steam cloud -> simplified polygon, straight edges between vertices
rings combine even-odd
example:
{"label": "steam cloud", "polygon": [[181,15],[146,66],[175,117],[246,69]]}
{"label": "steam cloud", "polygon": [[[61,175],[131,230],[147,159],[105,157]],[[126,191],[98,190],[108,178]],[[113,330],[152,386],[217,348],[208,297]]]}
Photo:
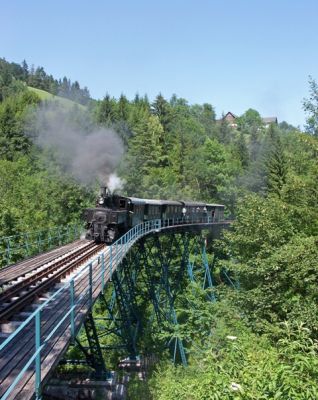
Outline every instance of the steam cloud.
{"label": "steam cloud", "polygon": [[93,184],[97,181],[101,184],[110,184],[112,190],[120,188],[121,184],[120,178],[115,174],[115,170],[119,163],[124,152],[123,144],[120,138],[116,132],[109,128],[98,127],[90,121],[89,117],[85,111],[75,107],[62,109],[60,104],[52,102],[45,104],[36,111],[36,120],[37,134],[34,139],[41,148],[53,150],[56,160],[65,172],[71,175],[80,182],[86,185]]}

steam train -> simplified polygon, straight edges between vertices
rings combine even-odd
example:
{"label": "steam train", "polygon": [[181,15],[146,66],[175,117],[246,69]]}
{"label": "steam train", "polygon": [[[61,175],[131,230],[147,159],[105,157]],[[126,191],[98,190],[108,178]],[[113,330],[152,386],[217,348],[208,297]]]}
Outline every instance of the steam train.
{"label": "steam train", "polygon": [[100,196],[98,197],[95,208],[89,208],[84,210],[84,216],[87,232],[85,238],[108,244],[112,243],[134,226],[147,221],[158,219],[165,221],[176,221],[181,224],[210,221],[215,222],[224,220],[224,206],[217,204],[208,204],[201,202],[161,200],[142,199],[131,197],[125,197],[114,194],[110,194],[106,187],[102,187]]}

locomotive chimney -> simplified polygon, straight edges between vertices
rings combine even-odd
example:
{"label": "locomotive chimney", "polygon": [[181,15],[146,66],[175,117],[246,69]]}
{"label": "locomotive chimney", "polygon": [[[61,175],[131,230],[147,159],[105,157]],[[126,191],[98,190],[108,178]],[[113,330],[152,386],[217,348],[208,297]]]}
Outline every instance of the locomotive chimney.
{"label": "locomotive chimney", "polygon": [[105,198],[107,195],[107,190],[106,186],[101,186],[100,190],[101,188],[101,196],[103,196]]}

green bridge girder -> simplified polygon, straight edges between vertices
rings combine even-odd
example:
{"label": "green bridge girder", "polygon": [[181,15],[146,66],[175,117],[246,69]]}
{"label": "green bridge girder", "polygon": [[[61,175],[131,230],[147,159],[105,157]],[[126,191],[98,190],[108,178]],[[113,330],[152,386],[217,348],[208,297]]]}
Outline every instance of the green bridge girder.
{"label": "green bridge girder", "polygon": [[[196,282],[204,289],[211,288],[207,293],[207,301],[215,301],[215,296],[213,292],[213,271],[215,256],[209,266],[206,248],[206,237],[199,232],[179,232],[168,231],[164,234],[157,233],[141,238],[131,249],[122,261],[120,266],[112,273],[112,279],[107,285],[100,297],[100,307],[104,315],[93,320],[91,313],[85,323],[85,330],[89,349],[80,344],[88,364],[96,370],[98,377],[107,370],[101,349],[105,350],[117,348],[123,350],[130,359],[136,359],[140,353],[139,342],[146,328],[149,331],[149,326],[154,325],[169,331],[169,327],[173,327],[170,337],[166,344],[169,349],[173,361],[187,365],[187,357],[186,346],[178,332],[178,317],[175,306],[178,301],[178,297],[187,283]],[[116,335],[119,341],[116,346],[104,346],[98,342],[110,335]],[[151,308],[151,316],[147,321],[141,312],[146,302]]]}

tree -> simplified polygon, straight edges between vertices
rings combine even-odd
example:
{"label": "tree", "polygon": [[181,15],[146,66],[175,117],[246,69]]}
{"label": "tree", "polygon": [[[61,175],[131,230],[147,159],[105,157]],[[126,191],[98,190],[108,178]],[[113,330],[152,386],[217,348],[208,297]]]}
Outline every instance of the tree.
{"label": "tree", "polygon": [[238,129],[242,131],[246,131],[246,133],[250,133],[263,127],[263,122],[261,117],[259,113],[255,110],[250,108],[236,120],[238,125]]}
{"label": "tree", "polygon": [[26,82],[28,78],[29,72],[29,68],[27,63],[25,59],[24,59],[21,64],[23,72],[23,80]]}
{"label": "tree", "polygon": [[211,104],[205,103],[202,106],[198,104],[192,105],[190,108],[191,114],[201,123],[204,128],[206,132],[207,136],[212,137],[213,132],[215,125],[215,112]]}
{"label": "tree", "polygon": [[109,94],[107,93],[104,98],[99,104],[99,106],[97,110],[97,121],[100,123],[106,124],[106,125],[111,123],[115,121],[116,119],[116,102],[114,98],[111,98]]}
{"label": "tree", "polygon": [[151,108],[153,114],[158,116],[159,120],[165,131],[166,132],[167,132],[169,128],[169,124],[171,123],[172,119],[172,110],[170,105],[167,100],[166,101],[160,93],[156,98],[154,102],[152,103]]}
{"label": "tree", "polygon": [[269,154],[267,159],[265,163],[267,168],[267,188],[269,193],[274,193],[280,197],[283,187],[286,183],[287,177],[287,160],[285,156],[280,138],[277,134],[271,139],[271,145]]}
{"label": "tree", "polygon": [[126,121],[128,120],[129,108],[129,102],[124,94],[121,94],[117,105],[117,113],[120,120]]}
{"label": "tree", "polygon": [[199,189],[198,198],[209,202],[220,202],[228,207],[233,214],[234,209],[234,204],[236,200],[236,191],[234,183],[235,180],[240,171],[240,163],[238,159],[234,157],[226,146],[214,139],[207,138],[202,146],[196,151],[197,157],[193,166],[193,174],[197,183],[197,188]]}
{"label": "tree", "polygon": [[6,64],[2,64],[1,66],[0,64],[1,69],[0,70],[0,101],[1,101],[7,97],[8,95],[9,88],[12,82],[12,76]]}
{"label": "tree", "polygon": [[216,127],[216,137],[218,138],[219,142],[225,144],[229,144],[231,140],[233,133],[233,129],[229,124],[224,117],[224,114],[222,114],[222,117],[220,122]]}
{"label": "tree", "polygon": [[34,92],[27,91],[15,97],[8,97],[0,106],[0,158],[9,160],[13,160],[21,154],[27,154],[31,147],[31,141],[25,134],[28,115],[30,108],[40,102],[39,98]]}
{"label": "tree", "polygon": [[309,77],[309,91],[310,95],[309,99],[304,98],[303,103],[303,107],[304,111],[308,114],[308,116],[306,120],[307,124],[306,127],[306,131],[313,135],[318,136],[318,86],[315,80],[310,76]]}
{"label": "tree", "polygon": [[293,126],[293,125],[286,122],[287,121],[283,121],[278,124],[279,129],[285,132],[289,132],[296,131],[297,129],[297,128]]}
{"label": "tree", "polygon": [[245,137],[242,131],[235,142],[235,149],[239,159],[241,162],[242,167],[245,168],[249,165],[249,157],[248,146],[247,148]]}
{"label": "tree", "polygon": [[134,134],[129,143],[129,147],[122,168],[122,174],[126,181],[125,188],[130,195],[141,196],[152,193],[153,191],[151,187],[157,182],[160,175],[160,170],[161,164],[165,156],[162,149],[162,137],[164,133],[163,128],[157,116],[150,115],[147,119],[140,120],[138,125],[134,128]]}

